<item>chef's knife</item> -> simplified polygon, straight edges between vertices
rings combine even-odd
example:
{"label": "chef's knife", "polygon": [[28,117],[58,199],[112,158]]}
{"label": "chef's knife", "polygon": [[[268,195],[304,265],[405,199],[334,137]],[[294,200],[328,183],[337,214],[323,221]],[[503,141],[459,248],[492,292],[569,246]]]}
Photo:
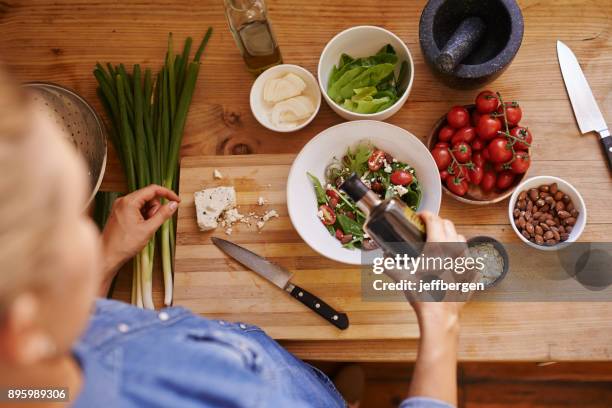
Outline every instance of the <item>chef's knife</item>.
{"label": "chef's knife", "polygon": [[243,247],[223,239],[212,237],[212,240],[215,245],[228,255],[267,280],[290,294],[293,297],[311,309],[319,315],[338,328],[343,330],[349,327],[349,321],[346,313],[339,313],[326,303],[314,295],[291,282],[292,273]]}
{"label": "chef's knife", "polygon": [[562,74],[575,116],[577,123],[582,134],[588,133],[593,131],[598,133],[604,150],[604,154],[607,158],[609,167],[612,171],[612,137],[605,121],[577,59],[569,47],[560,41],[557,41],[557,48],[558,58]]}

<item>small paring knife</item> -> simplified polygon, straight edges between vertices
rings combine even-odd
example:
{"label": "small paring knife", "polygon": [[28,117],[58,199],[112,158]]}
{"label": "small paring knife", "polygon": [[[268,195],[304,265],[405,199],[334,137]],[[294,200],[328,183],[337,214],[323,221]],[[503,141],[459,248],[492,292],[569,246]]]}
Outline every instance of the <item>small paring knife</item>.
{"label": "small paring knife", "polygon": [[338,312],[316,296],[291,282],[292,273],[243,247],[223,239],[212,237],[212,242],[225,253],[240,263],[283,290],[287,292],[296,299],[333,325],[342,330],[348,328],[349,324],[348,316],[344,313]]}
{"label": "small paring knife", "polygon": [[580,131],[584,134],[591,132],[597,132],[600,136],[600,140],[611,171],[612,169],[612,137],[602,114],[593,95],[590,87],[587,81],[575,55],[567,45],[560,41],[557,41],[557,53],[562,75]]}

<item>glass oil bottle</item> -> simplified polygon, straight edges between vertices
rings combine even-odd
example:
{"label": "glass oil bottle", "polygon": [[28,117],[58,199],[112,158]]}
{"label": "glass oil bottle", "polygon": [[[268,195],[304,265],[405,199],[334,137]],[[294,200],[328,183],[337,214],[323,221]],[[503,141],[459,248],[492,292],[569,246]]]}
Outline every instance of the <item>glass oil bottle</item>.
{"label": "glass oil bottle", "polygon": [[257,75],[272,66],[277,65],[282,63],[282,56],[271,26],[270,22],[267,17],[267,8],[264,0],[225,0],[225,12],[231,32],[240,50],[242,56],[249,72]]}

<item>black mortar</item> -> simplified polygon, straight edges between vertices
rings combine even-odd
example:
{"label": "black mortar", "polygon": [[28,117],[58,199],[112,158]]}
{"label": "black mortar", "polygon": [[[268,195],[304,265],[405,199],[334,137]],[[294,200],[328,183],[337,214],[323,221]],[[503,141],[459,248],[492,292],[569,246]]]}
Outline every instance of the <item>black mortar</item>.
{"label": "black mortar", "polygon": [[[524,29],[523,16],[515,0],[430,0],[425,7],[421,15],[419,30],[420,46],[426,62],[435,74],[448,85],[454,88],[470,89],[477,88],[497,78],[507,67],[513,59],[521,45]],[[437,60],[442,50],[465,19],[478,16],[485,24],[485,31],[469,53],[450,73],[440,68]]]}

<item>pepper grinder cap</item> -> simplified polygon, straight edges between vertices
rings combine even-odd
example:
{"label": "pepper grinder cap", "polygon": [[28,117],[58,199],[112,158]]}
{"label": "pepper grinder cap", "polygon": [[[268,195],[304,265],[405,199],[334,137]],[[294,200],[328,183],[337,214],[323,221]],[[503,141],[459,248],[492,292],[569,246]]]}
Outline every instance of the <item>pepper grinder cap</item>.
{"label": "pepper grinder cap", "polygon": [[354,173],[340,185],[340,189],[344,191],[356,202],[360,201],[370,190],[360,178],[356,173]]}

